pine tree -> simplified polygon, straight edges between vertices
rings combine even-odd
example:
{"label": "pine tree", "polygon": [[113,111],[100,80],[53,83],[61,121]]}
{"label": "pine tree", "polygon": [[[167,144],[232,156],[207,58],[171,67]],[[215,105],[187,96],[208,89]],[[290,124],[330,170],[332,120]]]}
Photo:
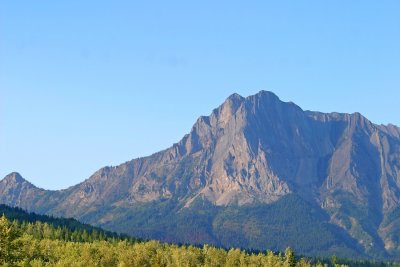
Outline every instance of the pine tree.
{"label": "pine tree", "polygon": [[3,215],[0,219],[0,265],[5,265],[7,264],[13,266],[13,264],[19,260],[21,251],[20,252],[21,246],[20,242],[18,239],[21,235],[20,231],[6,218],[3,213]]}
{"label": "pine tree", "polygon": [[296,262],[293,250],[289,247],[285,250],[285,262],[284,266],[287,267],[294,267],[296,266]]}

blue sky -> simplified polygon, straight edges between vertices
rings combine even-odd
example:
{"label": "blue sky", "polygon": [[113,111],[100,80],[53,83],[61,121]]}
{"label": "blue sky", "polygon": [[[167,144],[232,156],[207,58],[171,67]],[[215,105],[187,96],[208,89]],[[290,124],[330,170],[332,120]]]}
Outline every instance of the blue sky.
{"label": "blue sky", "polygon": [[136,157],[148,155],[170,146],[188,132],[198,116],[208,114],[234,92],[247,96],[262,90],[274,91],[282,100],[295,102],[304,109],[323,111],[360,112],[376,123],[392,123],[400,125],[400,1],[295,1],[40,1],[0,1],[0,177],[16,170],[37,186],[49,189],[65,188],[84,180],[102,166],[119,164]]}

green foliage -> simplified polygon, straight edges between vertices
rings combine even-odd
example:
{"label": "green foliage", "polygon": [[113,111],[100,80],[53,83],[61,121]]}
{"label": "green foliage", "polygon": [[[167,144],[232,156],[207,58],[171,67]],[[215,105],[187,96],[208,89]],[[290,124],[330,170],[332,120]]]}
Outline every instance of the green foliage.
{"label": "green foliage", "polygon": [[285,250],[285,259],[284,266],[287,267],[294,267],[296,266],[296,262],[293,250],[289,247]]}
{"label": "green foliage", "polygon": [[21,235],[21,231],[16,227],[3,215],[0,219],[0,263],[2,266],[6,264],[12,265],[19,260],[20,256],[20,251],[21,243],[19,239]]}
{"label": "green foliage", "polygon": [[299,253],[307,255],[321,255],[322,252],[326,256],[335,253],[342,255],[353,256],[359,254],[353,248],[358,246],[353,240],[345,236],[346,234],[340,229],[326,222],[325,214],[318,209],[318,207],[314,207],[295,195],[289,195],[282,198],[278,201],[269,205],[260,204],[237,208],[230,207],[226,207],[220,210],[214,219],[213,224],[213,230],[218,240],[220,240],[223,246],[237,246],[258,249],[268,248],[281,251],[290,246]]}
{"label": "green foliage", "polygon": [[[317,207],[312,206],[296,195],[292,194],[282,198],[278,201],[268,205],[260,203],[238,207],[219,207],[199,197],[191,203],[189,207],[182,206],[180,201],[173,199],[141,204],[134,207],[118,207],[108,212],[114,214],[118,219],[118,225],[111,220],[100,227],[120,232],[125,232],[144,239],[152,239],[181,244],[210,244],[221,247],[234,247],[259,250],[267,248],[277,251],[284,251],[286,247],[290,246],[298,253],[304,255],[319,255],[328,257],[333,254],[351,257],[362,255],[362,248],[340,228],[328,223],[329,217]],[[88,218],[84,220],[97,221],[99,217]]]}
{"label": "green foliage", "polygon": [[[213,266],[282,266],[280,265],[268,265],[268,261],[279,264],[284,260],[281,255],[267,254],[251,254],[237,249],[227,252],[226,250],[205,245],[201,248],[163,244],[156,241],[140,242],[133,243],[122,240],[106,241],[97,239],[86,231],[70,231],[70,242],[66,238],[62,228],[53,226],[47,223],[38,222],[32,223],[11,223],[4,215],[0,220],[0,254],[2,266],[105,266],[109,267],[116,266]],[[290,267],[295,266],[295,260],[293,255]],[[304,266],[311,266],[306,261]]]}
{"label": "green foliage", "polygon": [[[69,241],[77,241],[77,242],[93,240],[110,240],[121,239],[130,241],[134,241],[135,239],[127,235],[123,235],[108,231],[103,230],[103,229],[86,224],[84,224],[72,218],[57,218],[50,216],[33,213],[29,213],[17,207],[11,207],[1,204],[0,205],[0,214],[4,214],[6,217],[19,223],[22,231],[28,233],[37,238],[59,239]],[[56,232],[50,234],[49,228],[55,228]]]}
{"label": "green foliage", "polygon": [[[199,247],[164,244],[157,241],[137,242],[115,238],[109,239],[94,231],[90,233],[85,230],[72,230],[61,227],[57,227],[45,222],[10,222],[4,215],[0,220],[0,257],[2,266],[80,266],[84,267],[93,266],[115,267],[129,266],[148,267],[153,266],[157,267],[178,266],[207,266],[220,267],[243,266],[288,267],[333,266],[348,266],[336,258],[335,265],[330,265],[322,261],[324,265],[310,261],[305,258],[296,258],[292,249],[287,248],[284,255],[271,252],[261,253],[248,252],[238,249],[227,250],[207,245]],[[349,266],[396,266],[388,264],[379,265],[368,261],[347,261]]]}

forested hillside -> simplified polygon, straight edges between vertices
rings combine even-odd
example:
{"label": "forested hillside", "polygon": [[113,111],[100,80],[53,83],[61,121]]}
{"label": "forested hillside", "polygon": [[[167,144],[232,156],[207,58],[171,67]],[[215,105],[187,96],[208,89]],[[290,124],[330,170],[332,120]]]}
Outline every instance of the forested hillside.
{"label": "forested hillside", "polygon": [[39,238],[58,239],[68,241],[78,241],[109,240],[126,240],[132,242],[136,240],[136,239],[126,235],[108,231],[101,229],[101,228],[82,223],[75,219],[71,218],[58,218],[50,216],[37,214],[33,212],[29,213],[17,207],[10,207],[6,205],[0,205],[0,215],[3,215],[10,220],[15,222],[24,233],[27,233]]}
{"label": "forested hillside", "polygon": [[288,248],[284,255],[276,255],[271,252],[250,254],[238,249],[225,250],[207,246],[201,248],[162,244],[156,241],[140,242],[129,242],[125,240],[105,240],[101,238],[96,238],[93,234],[89,237],[86,231],[74,238],[70,237],[71,241],[60,233],[60,227],[54,227],[47,223],[38,222],[30,223],[11,222],[3,215],[0,219],[0,265],[5,266],[132,266],[254,266],[312,266],[305,258],[296,260],[293,251]]}
{"label": "forested hillside", "polygon": [[233,248],[228,250],[207,245],[201,247],[189,246],[181,246],[153,241],[141,241],[114,234],[88,225],[84,225],[75,220],[54,218],[33,214],[29,214],[19,209],[1,206],[0,211],[11,216],[12,220],[3,215],[0,219],[0,266],[103,266],[107,267],[118,266],[247,266],[279,266],[283,267],[302,266],[399,266],[390,263],[363,261],[352,261],[333,257],[329,259],[309,259],[301,257],[296,257],[292,249],[288,248],[284,253],[275,253],[271,251],[257,252],[251,252]]}

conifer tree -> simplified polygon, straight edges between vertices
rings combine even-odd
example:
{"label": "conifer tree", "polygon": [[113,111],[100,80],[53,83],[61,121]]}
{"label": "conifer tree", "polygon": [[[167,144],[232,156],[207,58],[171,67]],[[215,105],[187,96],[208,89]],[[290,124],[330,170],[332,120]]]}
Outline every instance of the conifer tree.
{"label": "conifer tree", "polygon": [[21,245],[18,239],[21,235],[20,231],[6,218],[3,213],[3,215],[0,219],[0,265],[2,266],[7,264],[13,266],[13,263],[18,261],[20,257],[20,253]]}
{"label": "conifer tree", "polygon": [[285,250],[285,262],[284,266],[287,267],[295,267],[296,265],[295,257],[294,254],[293,250],[289,247]]}

